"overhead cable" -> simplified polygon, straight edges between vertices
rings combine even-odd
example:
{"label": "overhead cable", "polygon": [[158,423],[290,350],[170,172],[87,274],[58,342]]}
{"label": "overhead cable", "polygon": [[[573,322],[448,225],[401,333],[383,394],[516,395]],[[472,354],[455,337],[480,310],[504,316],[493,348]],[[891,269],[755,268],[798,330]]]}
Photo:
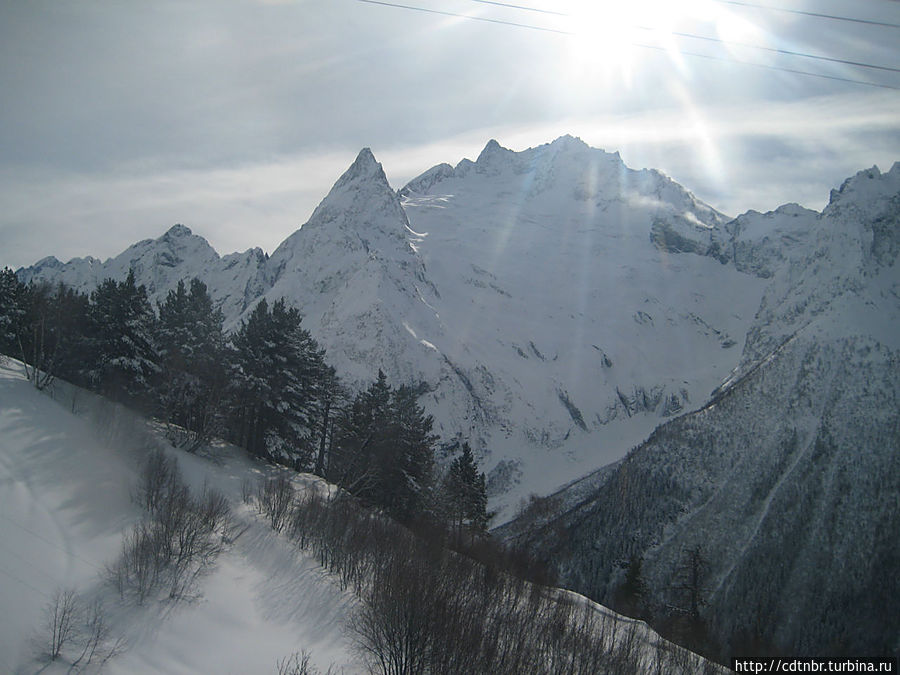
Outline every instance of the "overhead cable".
{"label": "overhead cable", "polygon": [[[714,2],[777,12],[800,15],[823,19],[856,23],[892,28],[900,28],[900,24],[882,21],[813,12],[773,6],[739,0],[711,0]],[[558,16],[572,16],[567,13],[540,8],[504,2],[497,0],[469,0],[477,3]],[[900,2],[900,0],[890,0],[894,2]]]}
{"label": "overhead cable", "polygon": [[[679,55],[757,67],[783,72],[892,90],[900,90],[900,86],[892,85],[836,76],[738,59],[731,57],[697,53],[678,49]],[[523,23],[489,18],[380,0],[356,0],[357,2],[464,19],[571,36],[578,35],[573,31],[563,30]],[[750,45],[743,45],[760,49],[820,60],[831,61],[844,64],[895,72],[900,72],[900,69],[870,64],[865,64],[815,55]],[[666,47],[637,42],[628,42],[632,46],[666,52]],[[729,44],[721,39],[673,33],[679,36]]]}

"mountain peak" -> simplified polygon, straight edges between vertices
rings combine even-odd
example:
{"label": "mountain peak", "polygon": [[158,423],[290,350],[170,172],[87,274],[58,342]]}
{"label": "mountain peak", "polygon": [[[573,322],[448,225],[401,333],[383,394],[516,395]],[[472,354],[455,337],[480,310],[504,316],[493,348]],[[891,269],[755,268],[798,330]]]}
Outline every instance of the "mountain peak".
{"label": "mountain peak", "polygon": [[580,138],[569,134],[565,134],[552,141],[550,145],[562,148],[567,148],[588,149],[591,147]]}
{"label": "mountain peak", "polygon": [[[408,222],[397,195],[389,184],[381,166],[369,148],[363,148],[353,163],[336,182],[305,224],[278,246],[267,263],[273,280],[279,280],[284,275],[300,269],[298,260],[308,266],[311,258],[326,247],[336,247],[342,253],[364,250],[367,257],[380,247],[376,242],[382,235],[408,249],[405,237]],[[301,251],[294,261],[296,251]]]}
{"label": "mountain peak", "polygon": [[360,163],[365,165],[374,164],[378,164],[374,156],[374,155],[369,147],[363,147],[360,151],[354,164]]}
{"label": "mountain peak", "polygon": [[900,191],[900,163],[895,163],[887,173],[882,173],[877,166],[860,171],[855,175],[845,180],[837,190],[832,190],[826,211],[845,208],[855,209],[862,213],[871,215],[891,209],[894,198]]}
{"label": "mountain peak", "polygon": [[369,182],[373,180],[377,182],[382,183],[390,189],[387,179],[383,171],[382,166],[376,159],[370,148],[364,147],[359,153],[357,157],[353,163],[335,184],[334,189],[342,188],[352,184]]}
{"label": "mountain peak", "polygon": [[163,236],[164,239],[182,238],[192,236],[193,234],[191,230],[182,224],[174,224]]}
{"label": "mountain peak", "polygon": [[482,163],[487,159],[494,156],[503,151],[511,152],[500,145],[496,139],[490,139],[477,158],[476,163]]}

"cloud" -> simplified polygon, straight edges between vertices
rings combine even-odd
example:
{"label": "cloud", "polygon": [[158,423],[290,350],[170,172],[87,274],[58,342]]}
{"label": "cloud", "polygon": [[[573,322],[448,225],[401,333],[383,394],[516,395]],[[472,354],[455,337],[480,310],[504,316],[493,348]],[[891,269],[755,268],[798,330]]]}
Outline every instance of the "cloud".
{"label": "cloud", "polygon": [[64,260],[89,255],[104,258],[116,255],[132,243],[145,238],[159,236],[172,225],[181,222],[209,241],[222,254],[259,246],[269,252],[305,221],[336,179],[351,163],[354,155],[338,152],[310,155],[221,169],[175,170],[160,167],[92,174],[32,171],[25,175],[3,174],[0,189],[0,209],[5,213],[0,229],[0,238],[4,243],[0,255],[0,265],[23,266],[50,254]]}
{"label": "cloud", "polygon": [[[693,114],[681,108],[639,113],[569,118],[550,123],[491,125],[417,144],[386,142],[370,144],[395,189],[439,162],[456,163],[465,156],[474,159],[490,137],[515,150],[545,143],[570,132],[594,146],[619,152],[631,168],[657,167],[713,206],[732,216],[749,209],[770,210],[790,200],[820,210],[827,202],[830,190],[856,171],[877,164],[885,171],[900,157],[900,135],[892,96],[876,92],[800,101],[699,109]],[[353,160],[360,147],[343,147],[278,157],[219,168],[176,169],[164,163],[140,162],[118,166],[112,171],[87,173],[38,170],[0,173],[0,208],[2,212],[0,265],[21,266],[51,254],[65,260],[78,256],[111,257],[139,239],[158,236],[174,223],[183,223],[205,238],[222,254],[258,246],[269,252],[308,218],[314,208]],[[721,160],[712,167],[709,160],[711,150]]]}

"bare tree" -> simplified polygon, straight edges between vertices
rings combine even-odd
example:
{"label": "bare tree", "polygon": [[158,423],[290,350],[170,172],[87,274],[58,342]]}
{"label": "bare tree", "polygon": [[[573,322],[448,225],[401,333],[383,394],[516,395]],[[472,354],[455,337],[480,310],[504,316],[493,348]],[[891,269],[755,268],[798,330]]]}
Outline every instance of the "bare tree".
{"label": "bare tree", "polygon": [[156,513],[166,499],[166,494],[172,486],[173,478],[177,471],[177,465],[174,460],[169,458],[163,450],[156,448],[149,452],[141,468],[140,481],[136,498],[139,504],[152,514]]}
{"label": "bare tree", "polygon": [[75,638],[78,607],[77,597],[73,589],[57,589],[45,611],[45,621],[49,639],[48,645],[49,650],[48,654],[51,661],[57,660],[65,646]]}
{"label": "bare tree", "polygon": [[110,627],[105,618],[101,601],[97,600],[88,608],[84,618],[84,630],[81,636],[82,649],[78,657],[72,662],[70,670],[79,671],[94,663],[96,658],[98,672],[111,658],[122,652],[125,645],[124,638],[120,636],[110,645],[111,635]]}
{"label": "bare tree", "polygon": [[257,497],[257,507],[260,513],[265,514],[269,521],[271,526],[276,532],[280,532],[288,522],[294,498],[295,491],[293,485],[288,477],[282,474],[275,478],[263,479],[258,486]]}
{"label": "bare tree", "polygon": [[[321,675],[321,670],[311,664],[311,654],[306,650],[301,651],[293,653],[289,656],[282,659],[277,663],[277,671],[278,675]],[[332,675],[333,671],[333,667],[329,667],[323,675]]]}

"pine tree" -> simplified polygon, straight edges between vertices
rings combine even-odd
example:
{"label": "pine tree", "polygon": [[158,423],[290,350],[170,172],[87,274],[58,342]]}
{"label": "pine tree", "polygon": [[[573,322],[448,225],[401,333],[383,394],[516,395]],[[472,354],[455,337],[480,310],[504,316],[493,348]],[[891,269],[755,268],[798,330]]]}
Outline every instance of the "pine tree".
{"label": "pine tree", "polygon": [[438,437],[432,434],[433,420],[417,402],[418,392],[414,387],[402,386],[393,392],[392,401],[393,426],[382,463],[382,483],[383,501],[392,513],[403,522],[422,515],[430,499],[434,466],[434,445]]}
{"label": "pine tree", "polygon": [[33,283],[12,288],[9,278],[4,283],[9,284],[15,296],[12,312],[15,318],[3,322],[9,326],[6,337],[7,347],[20,358],[24,365],[26,377],[39,389],[46,388],[58,375],[72,380],[83,355],[82,349],[87,329],[88,303],[87,297],[61,284],[54,287],[45,282]]}
{"label": "pine tree", "polygon": [[93,385],[106,395],[145,408],[149,407],[156,376],[159,372],[158,355],[154,341],[156,318],[143,285],[137,286],[132,269],[124,282],[116,282],[112,279],[104,280],[91,295],[90,320],[90,347],[88,376]]}
{"label": "pine tree", "polygon": [[18,337],[23,326],[24,317],[26,310],[24,302],[25,287],[10,268],[6,267],[0,270],[0,354],[19,357],[19,350]]}
{"label": "pine tree", "polygon": [[648,588],[644,579],[642,570],[643,564],[643,559],[639,554],[634,554],[629,559],[624,581],[616,594],[616,609],[629,616],[644,619],[648,618],[647,600],[648,596]]}
{"label": "pine tree", "polygon": [[156,336],[162,368],[158,398],[160,415],[172,425],[169,436],[172,440],[183,443],[193,449],[209,439],[218,428],[222,396],[225,384],[223,317],[221,311],[215,308],[204,283],[195,278],[191,282],[189,293],[181,280],[158,307],[159,317]]}
{"label": "pine tree", "polygon": [[298,309],[286,307],[284,299],[277,300],[270,310],[264,298],[258,304],[231,339],[233,433],[238,443],[251,452],[302,469],[312,468],[315,453],[316,425],[319,421],[324,377],[328,372],[323,352],[308,332],[300,326],[301,318]]}
{"label": "pine tree", "polygon": [[391,389],[383,372],[379,370],[377,380],[366,390],[357,394],[349,408],[341,416],[335,436],[335,446],[328,472],[330,478],[354,494],[372,503],[378,502],[379,482],[378,458],[386,454],[383,449],[389,439],[389,429]]}
{"label": "pine tree", "polygon": [[709,565],[701,546],[697,545],[683,552],[683,559],[675,571],[675,579],[669,590],[675,593],[676,602],[669,607],[674,614],[674,627],[675,633],[681,643],[696,651],[706,648],[706,625],[700,609],[707,605],[706,596],[708,590],[703,584]]}
{"label": "pine tree", "polygon": [[319,447],[313,472],[317,475],[325,477],[328,473],[328,456],[333,444],[336,414],[342,398],[342,390],[340,382],[333,367],[327,366],[322,374],[319,413]]}
{"label": "pine tree", "polygon": [[445,508],[451,527],[458,540],[465,528],[474,534],[482,534],[486,532],[488,520],[486,486],[485,474],[478,472],[477,464],[468,442],[462,445],[462,452],[451,463],[443,485]]}
{"label": "pine tree", "polygon": [[340,422],[329,474],[331,478],[365,501],[384,508],[393,516],[402,521],[409,521],[423,514],[431,500],[434,462],[434,444],[437,438],[432,433],[433,420],[417,403],[417,390],[410,387],[391,388],[383,372],[379,371],[378,378],[367,390],[358,394]]}

